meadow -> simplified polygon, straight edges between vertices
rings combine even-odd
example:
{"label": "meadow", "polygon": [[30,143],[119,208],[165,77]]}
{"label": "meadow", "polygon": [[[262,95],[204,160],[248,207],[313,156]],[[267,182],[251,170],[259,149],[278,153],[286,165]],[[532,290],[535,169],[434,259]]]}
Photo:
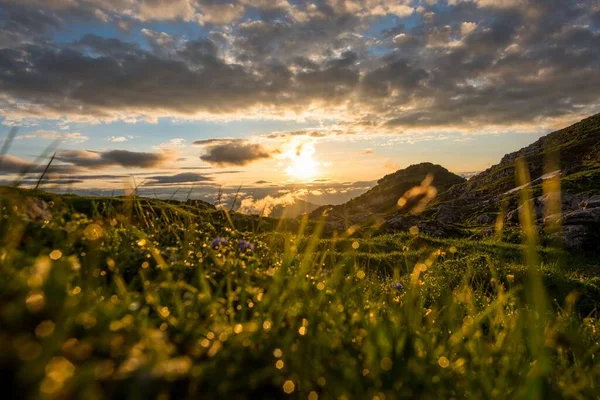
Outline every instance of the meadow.
{"label": "meadow", "polygon": [[0,245],[0,366],[4,393],[10,398],[263,398],[340,399],[453,398],[586,399],[600,396],[600,322],[596,316],[600,293],[597,257],[539,246],[525,226],[523,244],[509,244],[493,240],[435,239],[415,231],[369,237],[352,232],[323,236],[321,222],[302,220],[285,228],[245,221],[225,210],[200,209],[176,203],[130,197],[113,200],[89,199],[7,189],[1,191]]}

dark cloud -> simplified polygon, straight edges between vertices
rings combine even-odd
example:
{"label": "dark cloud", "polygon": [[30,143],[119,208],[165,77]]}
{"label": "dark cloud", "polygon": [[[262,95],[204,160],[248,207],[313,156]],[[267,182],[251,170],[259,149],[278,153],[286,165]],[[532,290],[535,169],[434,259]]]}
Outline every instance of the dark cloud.
{"label": "dark cloud", "polygon": [[172,154],[167,152],[157,153],[135,152],[124,150],[115,150],[100,152],[85,150],[64,150],[58,152],[56,156],[56,160],[77,166],[93,169],[98,169],[117,166],[132,168],[153,168],[161,166],[173,159]]}
{"label": "dark cloud", "polygon": [[[45,188],[49,185],[55,186],[56,185],[72,185],[85,182],[83,180],[71,179],[53,179],[47,177],[39,183]],[[39,177],[37,178],[29,178],[21,179],[17,181],[12,180],[0,179],[0,185],[13,185],[17,183],[21,186],[32,186],[37,185],[39,181]]]}
{"label": "dark cloud", "polygon": [[245,165],[259,160],[271,158],[277,151],[270,150],[257,143],[251,143],[244,140],[236,140],[234,141],[222,142],[214,145],[210,145],[205,149],[206,153],[199,157],[204,161],[221,167],[238,165],[237,166]]}
{"label": "dark cloud", "polygon": [[[57,185],[71,185],[86,182],[83,180],[77,179],[63,178],[55,179],[51,177],[44,177],[46,178],[42,181],[44,185],[50,184]],[[23,183],[29,184],[33,184],[37,183],[37,180],[28,180]]]}
{"label": "dark cloud", "polygon": [[194,145],[203,146],[209,145],[222,144],[229,143],[236,140],[237,139],[216,139],[212,138],[214,139],[207,139],[197,140],[193,142]]}
{"label": "dark cloud", "polygon": [[103,174],[73,174],[68,176],[70,179],[83,180],[94,180],[115,179],[127,178],[130,176],[128,175],[123,175]]}
{"label": "dark cloud", "polygon": [[[9,119],[77,117],[104,119],[132,119],[179,115],[203,118],[206,114],[244,117],[253,111],[275,115],[314,113],[366,131],[374,127],[400,131],[411,128],[450,127],[476,128],[485,125],[510,125],[595,111],[600,105],[600,51],[600,9],[595,0],[564,1],[548,0],[500,1],[485,0],[425,1],[333,1],[301,2],[236,0],[228,2],[201,0],[0,0],[0,113]],[[66,23],[92,20],[120,26],[122,22],[141,32],[148,42],[141,44],[87,34],[71,43],[54,43],[54,33],[65,29]],[[183,21],[211,26],[211,34],[191,40],[149,28],[148,21]],[[229,147],[250,160],[267,157],[260,146],[214,139],[195,143],[215,148],[203,157],[227,158],[218,151]],[[398,17],[394,26],[376,32],[379,17],[394,14]],[[81,163],[101,163],[114,160],[93,161],[86,158]],[[412,14],[410,25],[403,19]]]}
{"label": "dark cloud", "polygon": [[[46,168],[48,160],[45,160],[45,163],[35,164],[29,161],[10,155],[0,155],[0,174],[10,174],[33,173],[43,173]],[[79,169],[73,166],[63,165],[58,165],[54,163],[50,165],[47,171],[48,174],[54,173],[59,174],[67,174],[79,172]]]}
{"label": "dark cloud", "polygon": [[[15,5],[3,8],[0,17],[0,48],[12,46],[34,41],[43,41],[43,34],[55,30],[61,25],[62,21],[51,11],[15,4]],[[2,6],[2,1],[0,1],[0,6]]]}
{"label": "dark cloud", "polygon": [[187,172],[174,175],[167,175],[151,176],[147,178],[151,180],[145,184],[147,185],[160,184],[192,183],[209,182],[213,180],[213,179],[207,176],[191,172]]}

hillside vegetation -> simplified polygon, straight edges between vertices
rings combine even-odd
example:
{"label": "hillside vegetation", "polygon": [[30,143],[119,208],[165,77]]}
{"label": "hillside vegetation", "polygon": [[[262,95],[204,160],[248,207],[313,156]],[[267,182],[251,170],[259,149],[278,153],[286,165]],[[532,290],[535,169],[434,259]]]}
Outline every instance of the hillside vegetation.
{"label": "hillside vegetation", "polygon": [[595,398],[599,392],[600,321],[596,318],[600,287],[595,259],[566,257],[561,250],[488,242],[430,238],[414,232],[358,239],[343,236],[320,239],[321,221],[306,236],[307,220],[301,221],[294,234],[277,231],[276,227],[253,230],[247,220],[210,208],[134,198],[105,200],[6,191],[2,195],[0,270],[0,361],[6,396],[13,398],[180,398],[201,396],[208,398],[431,398],[435,397],[514,398]]}

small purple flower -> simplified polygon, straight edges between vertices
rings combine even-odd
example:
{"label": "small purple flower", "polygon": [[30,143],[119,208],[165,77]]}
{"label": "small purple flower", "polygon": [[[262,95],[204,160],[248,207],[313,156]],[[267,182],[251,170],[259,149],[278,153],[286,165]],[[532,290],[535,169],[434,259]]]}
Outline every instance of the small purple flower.
{"label": "small purple flower", "polygon": [[216,249],[220,247],[220,246],[224,246],[228,244],[228,240],[222,237],[216,237],[211,243],[211,247],[214,249]]}
{"label": "small purple flower", "polygon": [[241,252],[246,252],[253,251],[254,247],[254,244],[248,241],[242,239],[242,240],[239,241],[238,248]]}
{"label": "small purple flower", "polygon": [[401,291],[404,289],[403,285],[399,282],[395,283],[393,285],[396,290]]}

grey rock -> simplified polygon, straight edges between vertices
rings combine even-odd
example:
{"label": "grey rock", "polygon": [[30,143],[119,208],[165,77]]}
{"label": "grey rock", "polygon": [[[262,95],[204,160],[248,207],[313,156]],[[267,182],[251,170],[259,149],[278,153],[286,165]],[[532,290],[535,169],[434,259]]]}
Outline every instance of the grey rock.
{"label": "grey rock", "polygon": [[52,220],[52,216],[49,204],[43,200],[36,198],[28,198],[26,204],[25,215],[29,220],[40,223]]}
{"label": "grey rock", "polygon": [[581,202],[579,206],[580,208],[587,209],[596,208],[600,207],[600,195],[594,195],[589,198]]}
{"label": "grey rock", "polygon": [[600,224],[600,208],[585,208],[587,209],[582,209],[571,212],[565,215],[563,219],[563,225],[595,225]]}
{"label": "grey rock", "polygon": [[577,210],[564,215],[561,221],[563,228],[563,236],[566,247],[570,249],[582,249],[596,247],[600,241],[600,207],[596,208],[589,208]]}
{"label": "grey rock", "polygon": [[571,225],[563,227],[562,238],[566,247],[572,250],[579,250],[585,248],[589,241],[589,230],[585,226],[579,225]]}
{"label": "grey rock", "polygon": [[494,222],[495,222],[495,218],[493,216],[486,214],[481,214],[476,218],[476,222],[481,225],[488,225]]}

